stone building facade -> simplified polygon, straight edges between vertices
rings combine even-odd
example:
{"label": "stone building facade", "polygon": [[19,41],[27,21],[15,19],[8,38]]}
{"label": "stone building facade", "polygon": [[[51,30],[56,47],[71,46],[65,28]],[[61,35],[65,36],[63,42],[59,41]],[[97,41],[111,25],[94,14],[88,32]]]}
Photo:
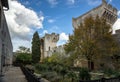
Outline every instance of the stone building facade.
{"label": "stone building facade", "polygon": [[119,29],[115,31],[115,35],[114,33],[113,36],[118,42],[120,45],[120,29]]}
{"label": "stone building facade", "polygon": [[[106,19],[107,23],[111,25],[112,26],[116,21],[118,16],[117,15],[117,9],[112,6],[113,5],[107,4],[108,3],[104,0],[102,0],[102,4],[86,13],[76,18],[73,18],[72,20],[72,24],[74,28],[74,29],[78,27],[79,26],[81,22],[83,22],[86,17],[92,16],[93,18],[97,16],[98,15],[100,17],[104,17]],[[65,54],[64,45],[62,46],[58,46],[57,48],[56,44],[59,39],[59,35],[54,33],[50,34],[45,34],[45,36],[44,37],[40,39],[41,43],[41,62],[45,57],[49,57],[50,56],[55,52],[62,54]],[[85,67],[89,67],[89,63],[90,63],[91,66],[90,67],[93,69],[100,68],[100,64],[96,63],[97,62],[105,61],[107,60],[111,62],[108,63],[107,61],[105,65],[107,66],[105,67],[113,67],[112,64],[111,59],[110,61],[110,57],[106,57],[108,58],[104,58],[101,60],[99,60],[95,62],[89,62],[88,64],[88,61],[84,58],[80,58],[75,60],[74,62],[74,66]],[[118,32],[120,37],[120,31],[115,33],[117,33],[118,36]],[[120,39],[119,36],[118,38]]]}
{"label": "stone building facade", "polygon": [[108,21],[106,22],[112,26],[116,21],[118,17],[117,14],[118,10],[116,8],[109,4],[104,0],[102,0],[102,4],[95,8],[80,16],[76,18],[73,18],[72,21],[73,27],[76,28],[80,25],[80,23],[84,21],[85,18],[90,16],[95,17],[98,15],[99,17],[103,17]]}
{"label": "stone building facade", "polygon": [[6,20],[4,13],[4,10],[8,10],[9,9],[8,2],[7,0],[0,0],[0,75],[3,74],[3,73],[5,69],[8,65],[12,64],[12,56],[13,48],[10,35],[9,32],[9,31]]}
{"label": "stone building facade", "polygon": [[[106,2],[106,0],[102,0],[102,4],[95,8],[80,16],[76,18],[73,18],[72,20],[72,24],[75,30],[75,28],[79,28],[78,27],[82,22],[83,24],[83,22],[86,17],[92,16],[94,19],[96,16],[103,17],[106,19],[107,23],[111,25],[111,26],[116,22],[118,15],[117,17],[117,12],[118,12],[116,8]],[[99,66],[96,66],[99,64],[93,65],[96,63],[91,62],[91,63],[84,59],[84,58],[80,58],[75,60],[75,64],[73,65],[83,67],[89,67],[93,69],[95,68],[99,68]],[[100,62],[103,60],[104,62],[106,59],[109,60],[111,59],[108,57],[106,58],[102,58],[104,59],[97,61]],[[110,61],[108,66],[106,63],[106,66],[112,67],[111,64],[111,63]]]}
{"label": "stone building facade", "polygon": [[55,50],[53,49],[55,49],[57,45],[56,46],[58,39],[59,41],[59,34],[51,33],[53,34],[45,34],[45,36],[41,38],[40,37],[41,47],[40,45],[41,49],[41,63],[43,59],[47,57],[50,57]]}

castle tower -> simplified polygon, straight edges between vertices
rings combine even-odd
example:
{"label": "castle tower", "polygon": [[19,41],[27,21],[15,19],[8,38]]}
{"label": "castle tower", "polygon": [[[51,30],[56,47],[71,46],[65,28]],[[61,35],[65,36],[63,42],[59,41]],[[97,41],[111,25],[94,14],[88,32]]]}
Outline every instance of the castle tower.
{"label": "castle tower", "polygon": [[[72,19],[72,24],[74,28],[74,29],[78,28],[78,25],[79,27],[81,23],[83,23],[85,18],[88,17],[92,16],[94,18],[97,16],[105,18],[107,23],[112,26],[116,21],[118,16],[117,15],[117,9],[115,8],[111,5],[106,2],[106,0],[101,0],[102,2],[102,4],[95,8],[80,16]],[[94,68],[94,64],[96,64],[96,67],[95,68],[97,68],[98,63],[95,63],[98,61],[98,62],[101,61],[105,61],[107,59],[109,62],[109,57],[107,58],[103,58],[102,60],[97,60],[96,62],[91,62],[91,64],[88,64],[88,61],[84,60],[81,58],[75,60],[76,64],[76,66],[85,67],[86,67],[90,66],[92,70],[92,68]],[[117,37],[118,39],[117,35],[114,35],[116,39]],[[107,64],[106,62],[106,66],[110,66]],[[111,65],[111,60],[110,63]]]}
{"label": "castle tower", "polygon": [[102,4],[99,6],[95,8],[80,16],[76,18],[73,18],[72,21],[73,27],[76,28],[80,25],[81,21],[82,23],[86,17],[93,16],[93,18],[97,16],[98,15],[100,17],[104,17],[106,19],[107,23],[111,25],[112,26],[116,21],[118,16],[117,15],[117,9],[112,6],[113,5],[107,4],[106,0],[102,0]]}
{"label": "castle tower", "polygon": [[102,0],[102,4],[107,4],[106,0]]}
{"label": "castle tower", "polygon": [[56,46],[57,43],[59,39],[59,34],[51,33],[53,34],[45,34],[45,36],[44,37],[40,39],[41,43],[41,60],[42,60],[46,57],[50,57],[52,54],[53,50]]}

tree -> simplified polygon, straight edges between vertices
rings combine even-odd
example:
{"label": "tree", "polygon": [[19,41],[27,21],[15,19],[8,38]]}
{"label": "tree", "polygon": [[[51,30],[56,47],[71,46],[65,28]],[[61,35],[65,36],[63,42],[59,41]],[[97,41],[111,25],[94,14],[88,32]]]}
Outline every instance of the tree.
{"label": "tree", "polygon": [[28,48],[23,46],[19,46],[19,50],[16,51],[19,53],[30,53],[30,48]]}
{"label": "tree", "polygon": [[90,80],[91,76],[90,77],[89,70],[86,68],[81,68],[79,71],[79,79],[82,80]]}
{"label": "tree", "polygon": [[66,65],[67,56],[61,53],[55,52],[51,55],[51,56],[44,59],[44,62],[52,63],[63,64],[61,65]]}
{"label": "tree", "polygon": [[34,63],[38,63],[40,60],[41,55],[40,48],[40,41],[39,37],[38,32],[36,32],[33,34],[32,45],[32,62]]}
{"label": "tree", "polygon": [[88,60],[88,61],[89,69],[91,69],[91,65],[89,65],[90,64],[98,57],[101,58],[99,57],[108,56],[112,56],[113,54],[112,49],[116,48],[117,49],[118,49],[117,46],[112,46],[115,44],[115,40],[113,39],[111,27],[109,24],[107,24],[106,20],[103,18],[99,18],[97,15],[96,18],[94,18],[91,16],[87,18],[85,18],[84,22],[80,24],[80,26],[74,30],[74,34],[69,36],[69,42],[65,45],[65,49],[66,53],[69,53],[72,57],[73,63],[75,59],[80,59],[78,58],[82,57]]}
{"label": "tree", "polygon": [[31,64],[31,59],[32,61],[31,56],[31,54],[25,53],[16,53],[17,57],[16,55],[16,63],[20,63],[26,65],[27,64]]}
{"label": "tree", "polygon": [[19,48],[16,52],[15,57],[16,58],[14,62],[14,63],[18,63],[26,65],[26,64],[30,64],[32,59],[31,58],[30,49],[26,47],[22,46],[19,46]]}
{"label": "tree", "polygon": [[111,49],[112,54],[113,52],[112,58],[113,64],[117,71],[118,69],[119,71],[120,65],[120,45],[118,41],[116,42],[118,43],[114,42],[115,43],[111,46],[119,46],[117,48],[115,47]]}

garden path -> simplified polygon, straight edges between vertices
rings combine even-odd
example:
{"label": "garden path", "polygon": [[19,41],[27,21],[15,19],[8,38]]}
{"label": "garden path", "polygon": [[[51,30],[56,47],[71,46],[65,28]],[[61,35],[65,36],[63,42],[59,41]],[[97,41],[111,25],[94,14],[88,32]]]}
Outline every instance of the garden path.
{"label": "garden path", "polygon": [[23,73],[20,68],[21,67],[16,67],[13,66],[9,67],[9,69],[5,72],[4,77],[3,75],[0,79],[0,82],[27,82],[27,81],[24,74]]}

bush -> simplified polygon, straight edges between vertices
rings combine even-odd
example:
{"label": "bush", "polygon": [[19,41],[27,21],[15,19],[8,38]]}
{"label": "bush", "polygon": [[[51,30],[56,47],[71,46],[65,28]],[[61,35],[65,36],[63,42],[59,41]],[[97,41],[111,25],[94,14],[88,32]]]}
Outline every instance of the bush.
{"label": "bush", "polygon": [[115,76],[120,76],[120,75],[119,71],[115,70],[108,68],[110,69],[105,69],[104,72],[107,76],[111,77],[112,76],[117,77]]}
{"label": "bush", "polygon": [[79,72],[79,79],[82,80],[90,80],[91,76],[90,77],[89,70],[86,68],[81,68]]}
{"label": "bush", "polygon": [[26,65],[27,64],[31,64],[32,58],[31,59],[31,54],[25,53],[17,53],[16,60],[15,62],[20,63]]}
{"label": "bush", "polygon": [[61,78],[59,75],[58,76],[56,72],[46,72],[42,74],[42,77],[45,78],[51,82],[58,82],[62,79]]}
{"label": "bush", "polygon": [[71,82],[74,82],[75,79],[77,82],[77,78],[78,80],[76,73],[74,71],[70,71],[67,73],[67,77],[71,79]]}
{"label": "bush", "polygon": [[48,71],[48,65],[46,64],[36,64],[35,67],[36,70],[41,71]]}
{"label": "bush", "polygon": [[67,68],[63,67],[60,71],[60,73],[63,77],[63,80],[64,78],[67,73]]}

